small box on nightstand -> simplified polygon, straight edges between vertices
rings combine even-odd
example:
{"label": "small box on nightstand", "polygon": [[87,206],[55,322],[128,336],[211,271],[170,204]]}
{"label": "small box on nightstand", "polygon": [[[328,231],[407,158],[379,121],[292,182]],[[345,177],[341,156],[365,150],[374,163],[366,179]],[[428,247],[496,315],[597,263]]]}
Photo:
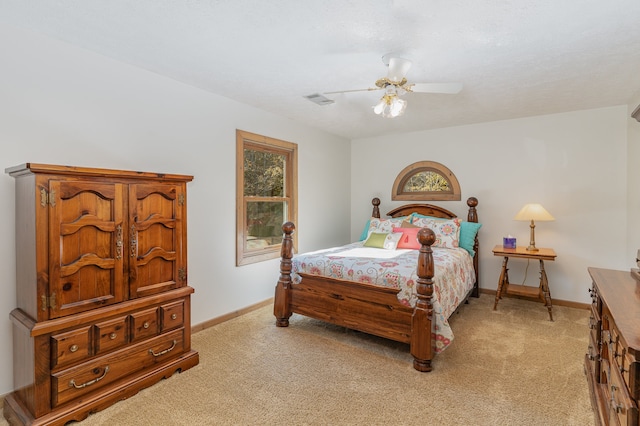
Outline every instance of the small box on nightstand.
{"label": "small box on nightstand", "polygon": [[503,240],[503,248],[508,249],[515,249],[516,247],[516,238],[514,237],[504,237]]}

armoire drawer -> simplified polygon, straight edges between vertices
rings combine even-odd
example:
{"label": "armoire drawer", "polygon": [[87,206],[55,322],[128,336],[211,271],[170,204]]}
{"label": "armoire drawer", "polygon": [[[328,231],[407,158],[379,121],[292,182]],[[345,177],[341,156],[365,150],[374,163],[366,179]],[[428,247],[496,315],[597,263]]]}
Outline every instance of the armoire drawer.
{"label": "armoire drawer", "polygon": [[61,367],[81,361],[90,357],[92,348],[91,341],[91,326],[85,326],[80,328],[52,335],[51,338],[51,368]]}
{"label": "armoire drawer", "polygon": [[184,328],[182,328],[143,342],[91,360],[77,366],[52,374],[52,403],[54,407],[63,404],[114,382],[123,377],[131,375],[139,371],[169,359],[184,352]]}
{"label": "armoire drawer", "polygon": [[181,327],[184,322],[184,300],[180,300],[175,302],[167,304],[161,306],[160,309],[162,324],[162,331],[164,332],[172,329]]}
{"label": "armoire drawer", "polygon": [[136,312],[131,314],[131,341],[134,342],[138,341],[157,335],[159,331],[158,314],[158,309],[154,307],[154,308]]}
{"label": "armoire drawer", "polygon": [[123,346],[128,343],[128,335],[127,322],[128,316],[122,316],[110,320],[98,323],[95,326],[95,353],[96,355],[105,353]]}

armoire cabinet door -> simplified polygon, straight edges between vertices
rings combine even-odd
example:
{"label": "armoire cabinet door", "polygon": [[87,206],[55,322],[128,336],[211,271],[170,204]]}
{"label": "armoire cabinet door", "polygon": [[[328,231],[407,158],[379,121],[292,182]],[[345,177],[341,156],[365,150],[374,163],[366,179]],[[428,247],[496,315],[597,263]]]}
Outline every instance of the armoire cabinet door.
{"label": "armoire cabinet door", "polygon": [[90,310],[100,306],[121,302],[125,299],[124,270],[124,241],[123,216],[124,188],[122,183],[102,183],[67,180],[53,181],[48,182],[51,198],[49,209],[49,293],[42,303],[42,309],[48,306],[50,319]]}
{"label": "armoire cabinet door", "polygon": [[185,193],[184,186],[177,184],[130,184],[129,189],[129,297],[134,298],[159,293],[186,285],[186,243],[184,234],[185,224]]}

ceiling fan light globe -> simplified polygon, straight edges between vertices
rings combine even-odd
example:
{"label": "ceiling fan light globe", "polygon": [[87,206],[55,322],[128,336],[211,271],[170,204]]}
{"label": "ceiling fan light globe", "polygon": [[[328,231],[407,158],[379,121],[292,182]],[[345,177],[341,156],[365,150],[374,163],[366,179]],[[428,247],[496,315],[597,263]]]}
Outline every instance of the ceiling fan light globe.
{"label": "ceiling fan light globe", "polygon": [[397,117],[403,114],[406,108],[407,102],[401,99],[397,98],[396,98],[392,104],[390,110],[392,117]]}
{"label": "ceiling fan light globe", "polygon": [[386,104],[384,99],[381,99],[373,108],[375,114],[380,115],[383,111],[385,107]]}

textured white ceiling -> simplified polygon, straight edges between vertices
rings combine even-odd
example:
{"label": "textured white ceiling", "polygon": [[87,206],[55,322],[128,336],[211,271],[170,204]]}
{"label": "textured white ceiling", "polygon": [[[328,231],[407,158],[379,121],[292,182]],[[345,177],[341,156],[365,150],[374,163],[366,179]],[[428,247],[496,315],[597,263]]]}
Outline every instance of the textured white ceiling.
{"label": "textured white ceiling", "polygon": [[[351,139],[378,135],[624,104],[640,91],[640,0],[496,0],[492,1],[347,0],[0,0],[0,20],[33,30],[180,81]],[[330,95],[333,105],[319,106],[302,97],[313,93],[372,87],[377,79],[387,74],[381,56],[392,51],[414,62],[407,75],[409,82],[462,82],[465,88],[457,95],[407,93],[408,110],[402,117],[386,120],[371,111],[382,92],[365,92]]]}

